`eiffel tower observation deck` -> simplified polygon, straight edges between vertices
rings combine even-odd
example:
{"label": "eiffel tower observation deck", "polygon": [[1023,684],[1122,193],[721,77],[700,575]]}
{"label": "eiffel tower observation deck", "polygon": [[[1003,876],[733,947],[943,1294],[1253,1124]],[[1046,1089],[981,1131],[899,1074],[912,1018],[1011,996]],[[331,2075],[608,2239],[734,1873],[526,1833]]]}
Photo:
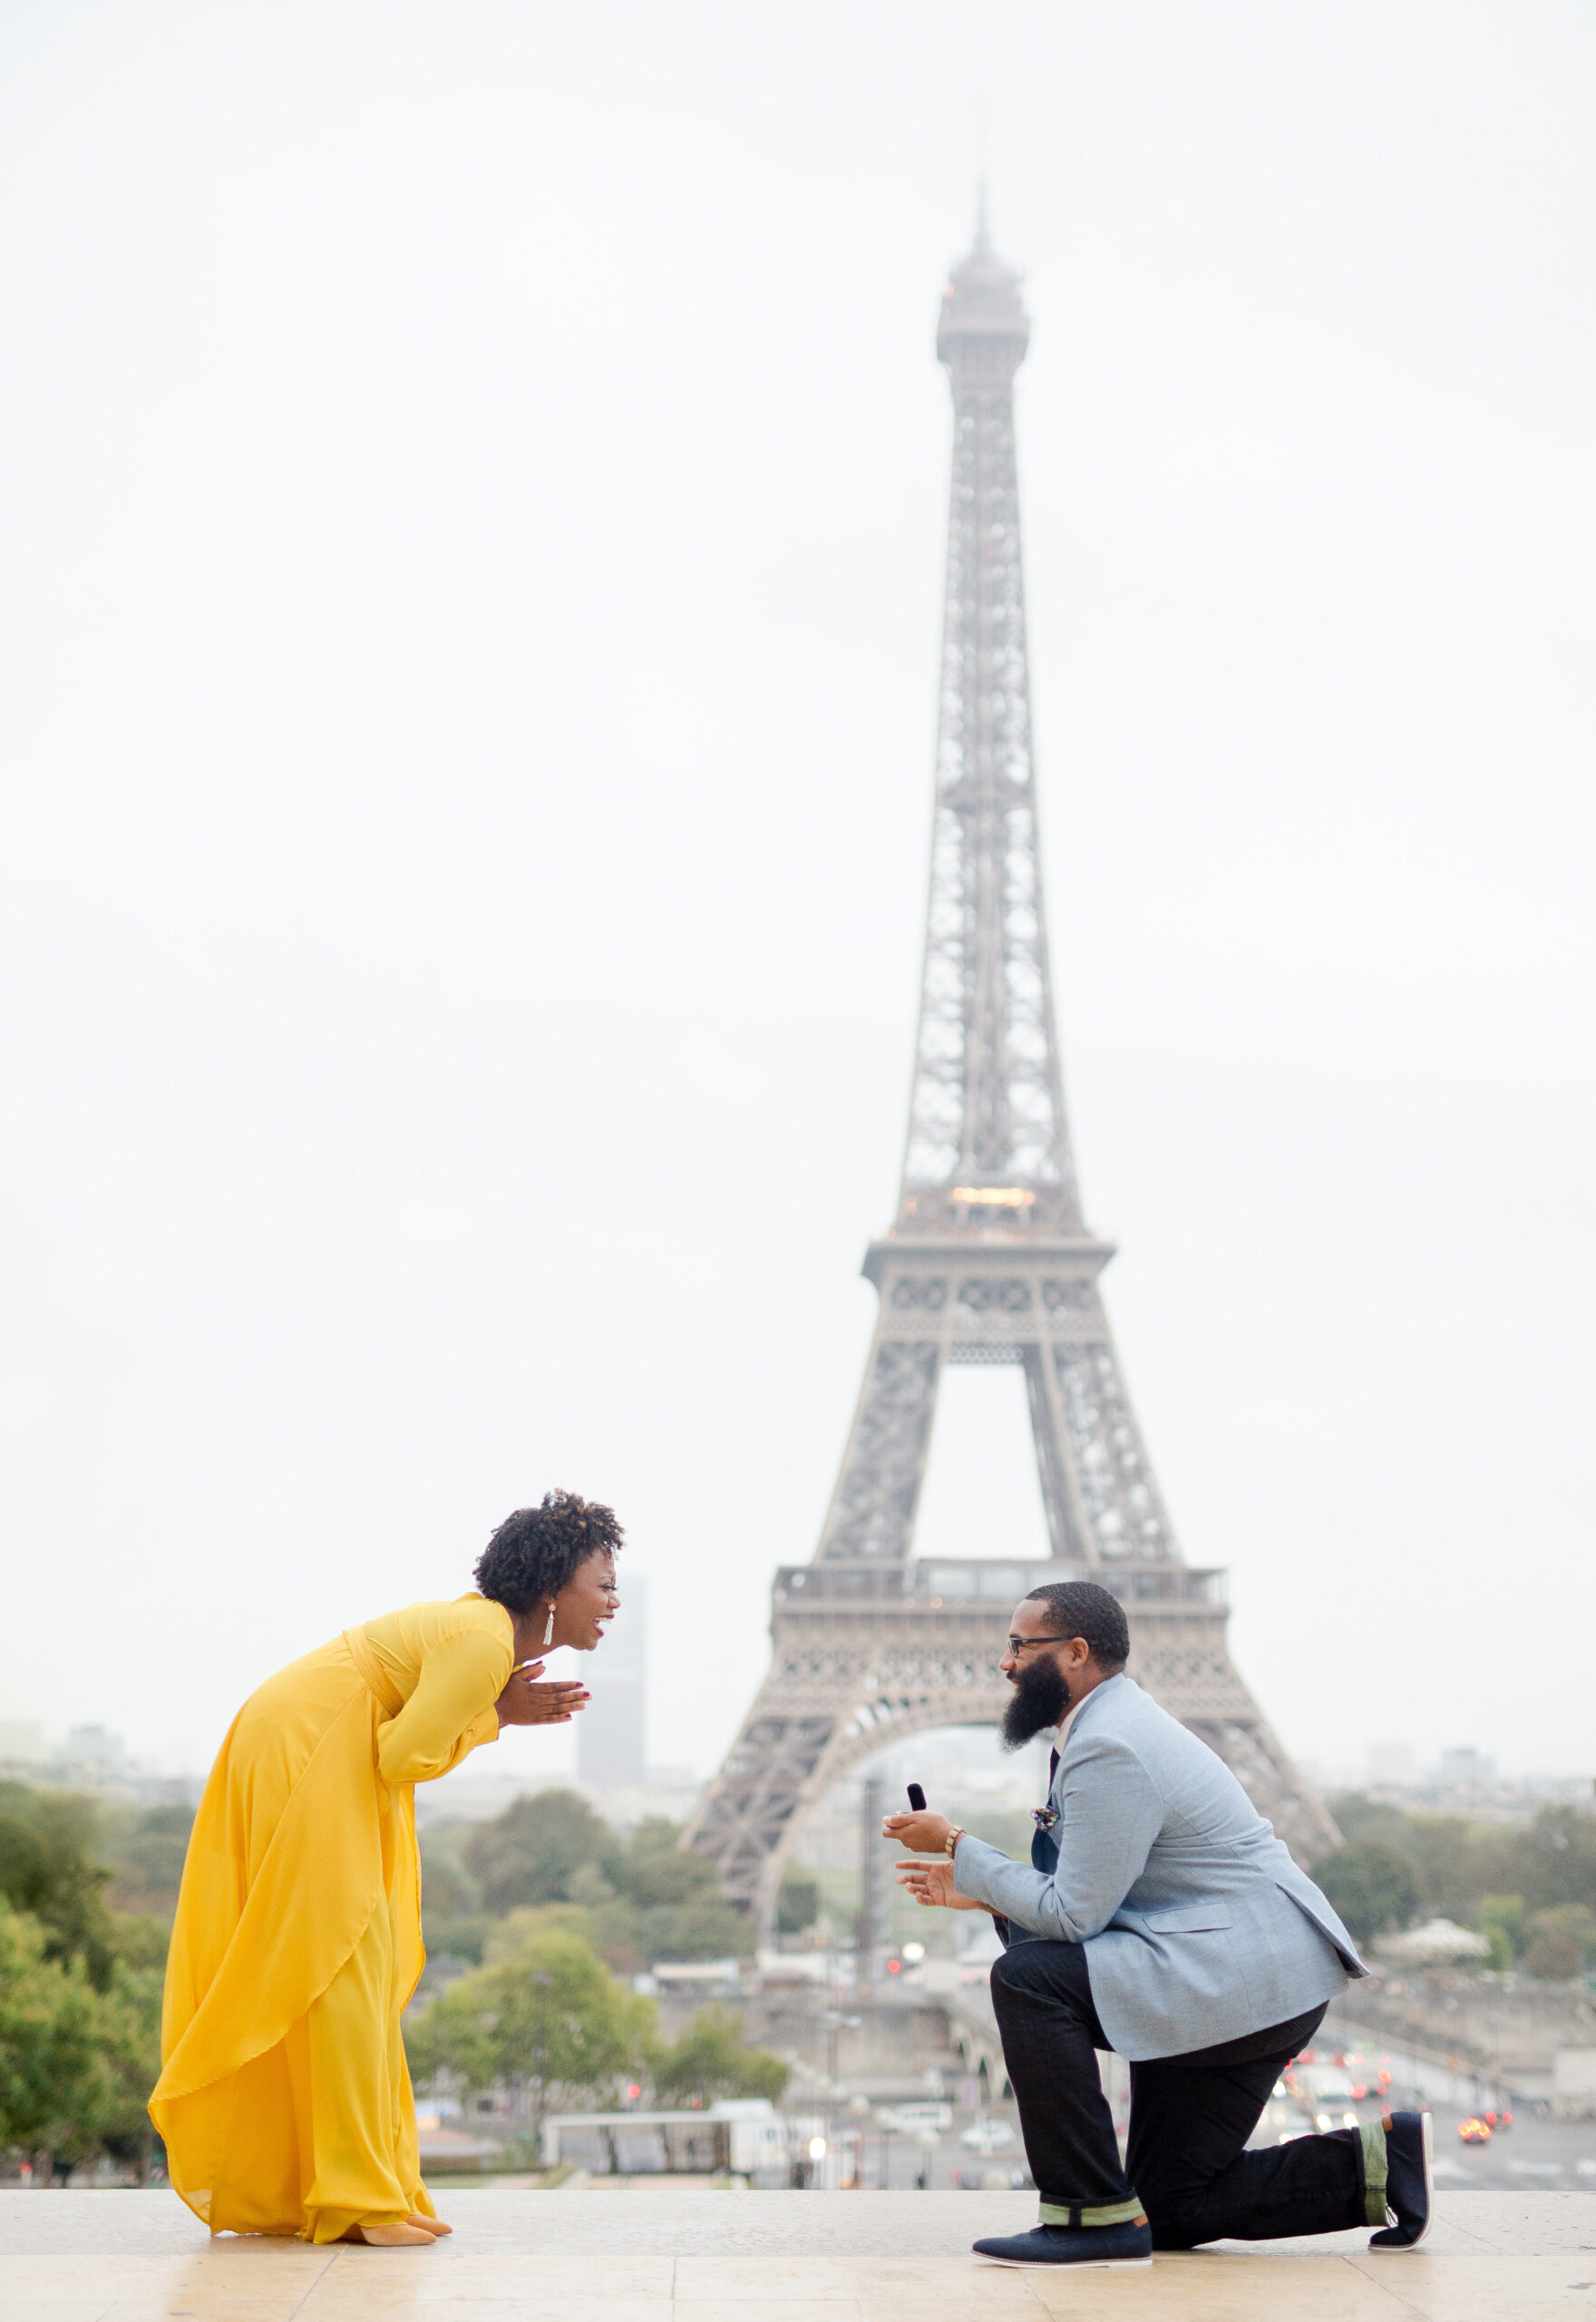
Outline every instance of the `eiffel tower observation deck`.
{"label": "eiffel tower observation deck", "polygon": [[[879,1320],[842,1466],[813,1563],[778,1570],[774,1585],[772,1667],[685,1840],[717,1863],[726,1891],[769,1925],[785,1851],[806,1813],[836,1780],[893,1742],[934,1726],[996,1723],[1008,1695],[997,1667],[1013,1602],[1044,1579],[1090,1577],[1114,1591],[1130,1616],[1132,1675],[1223,1757],[1297,1857],[1309,1863],[1336,1842],[1334,1825],[1293,1767],[1229,1658],[1224,1574],[1184,1563],[1132,1408],[1101,1295],[1100,1278],[1114,1249],[1086,1230],[1071,1149],[1049,966],[1032,751],[1013,393],[1030,331],[1018,278],[994,253],[983,223],[944,292],[936,349],[950,377],[954,433],[930,873],[919,1028],[900,1199],[891,1229],[870,1246],[863,1269],[880,1293]],[[1024,1369],[1051,1559],[914,1560],[913,1532],[939,1386],[948,1364],[1004,1364]]]}

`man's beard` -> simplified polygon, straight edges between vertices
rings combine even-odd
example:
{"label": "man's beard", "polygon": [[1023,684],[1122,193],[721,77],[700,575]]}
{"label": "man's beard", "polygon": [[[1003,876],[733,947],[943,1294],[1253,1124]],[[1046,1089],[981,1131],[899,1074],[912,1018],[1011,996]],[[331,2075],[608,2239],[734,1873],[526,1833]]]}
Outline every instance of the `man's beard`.
{"label": "man's beard", "polygon": [[1016,1751],[1046,1729],[1057,1726],[1069,1709],[1071,1697],[1067,1681],[1049,1658],[1044,1657],[1026,1667],[1013,1685],[1011,1699],[1006,1709],[1000,1726],[1001,1744],[1007,1751]]}

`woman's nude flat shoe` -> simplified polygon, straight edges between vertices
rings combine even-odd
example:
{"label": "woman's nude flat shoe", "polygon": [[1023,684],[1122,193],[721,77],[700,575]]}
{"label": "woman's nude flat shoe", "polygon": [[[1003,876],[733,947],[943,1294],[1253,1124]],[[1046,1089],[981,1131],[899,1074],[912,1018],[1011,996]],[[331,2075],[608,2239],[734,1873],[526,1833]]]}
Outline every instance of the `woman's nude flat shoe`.
{"label": "woman's nude flat shoe", "polygon": [[453,2228],[439,2219],[416,2212],[409,2214],[405,2222],[424,2231],[432,2238],[440,2238],[452,2234]]}
{"label": "woman's nude flat shoe", "polygon": [[434,2236],[407,2222],[395,2221],[391,2223],[358,2224],[351,2227],[343,2239],[378,2248],[404,2247],[431,2247]]}

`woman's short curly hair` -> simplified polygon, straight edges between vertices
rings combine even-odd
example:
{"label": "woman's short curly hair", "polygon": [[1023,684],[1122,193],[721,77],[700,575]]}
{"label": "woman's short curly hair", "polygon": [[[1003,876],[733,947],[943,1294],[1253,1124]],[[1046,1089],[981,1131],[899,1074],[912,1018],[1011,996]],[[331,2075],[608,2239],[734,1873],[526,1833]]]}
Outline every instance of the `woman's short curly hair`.
{"label": "woman's short curly hair", "polygon": [[496,1528],[475,1567],[474,1576],[481,1595],[516,1614],[527,1614],[541,1602],[557,1595],[589,1555],[620,1550],[625,1534],[611,1507],[556,1488],[546,1494],[539,1507],[517,1509]]}

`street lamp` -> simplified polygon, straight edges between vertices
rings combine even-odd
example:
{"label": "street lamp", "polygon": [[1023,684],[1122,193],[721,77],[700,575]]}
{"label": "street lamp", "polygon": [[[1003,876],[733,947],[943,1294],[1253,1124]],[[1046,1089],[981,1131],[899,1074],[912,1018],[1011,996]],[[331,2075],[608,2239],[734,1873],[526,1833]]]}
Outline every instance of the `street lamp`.
{"label": "street lamp", "polygon": [[857,2015],[849,2015],[834,2008],[824,2011],[822,2020],[827,2034],[827,2083],[825,2102],[827,2138],[835,2140],[835,2105],[838,2090],[839,2058],[839,2034],[842,2028],[858,2028],[861,2019]]}

